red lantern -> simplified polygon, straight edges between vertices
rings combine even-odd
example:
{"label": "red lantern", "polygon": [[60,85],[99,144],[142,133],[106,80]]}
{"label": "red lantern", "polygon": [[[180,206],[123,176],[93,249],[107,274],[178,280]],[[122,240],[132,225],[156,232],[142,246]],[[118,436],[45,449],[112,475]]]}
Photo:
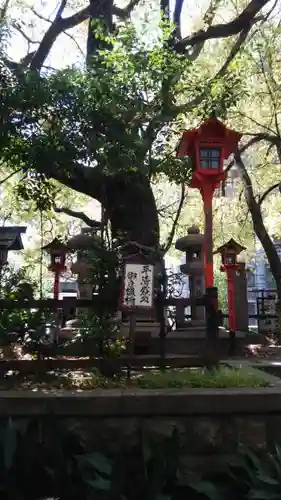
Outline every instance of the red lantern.
{"label": "red lantern", "polygon": [[223,163],[235,150],[241,137],[240,133],[228,129],[224,124],[215,117],[212,117],[207,120],[197,129],[185,131],[181,139],[177,154],[178,158],[188,156],[192,159],[193,167],[191,187],[199,189],[204,203],[205,223],[204,254],[204,259],[206,287],[213,287],[213,248],[212,225],[212,200],[214,191],[226,177],[226,173],[223,169]]}
{"label": "red lantern", "polygon": [[50,256],[50,264],[47,268],[54,273],[54,287],[53,289],[54,299],[59,299],[59,283],[60,275],[65,269],[65,265],[67,248],[57,237],[53,241],[41,248],[47,251]]}
{"label": "red lantern", "polygon": [[246,248],[241,245],[231,238],[228,242],[221,246],[216,250],[215,254],[221,254],[222,262],[221,271],[226,272],[227,276],[228,300],[229,329],[235,332],[236,328],[235,303],[235,293],[233,277],[233,272],[239,271],[239,264],[237,260],[238,255]]}

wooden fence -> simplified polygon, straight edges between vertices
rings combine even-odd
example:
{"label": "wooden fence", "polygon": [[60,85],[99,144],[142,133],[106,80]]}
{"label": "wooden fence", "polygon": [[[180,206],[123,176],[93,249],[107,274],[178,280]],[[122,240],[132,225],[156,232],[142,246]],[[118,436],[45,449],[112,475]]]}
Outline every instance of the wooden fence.
{"label": "wooden fence", "polygon": [[[218,332],[217,288],[207,289],[205,296],[197,299],[183,298],[178,298],[164,299],[158,298],[156,302],[156,307],[159,324],[160,349],[159,356],[136,356],[132,355],[122,356],[119,359],[122,365],[133,367],[153,366],[158,365],[162,367],[167,365],[178,366],[193,366],[206,364],[208,366],[218,365],[218,352],[217,348]],[[205,306],[206,310],[206,335],[207,339],[205,357],[191,356],[180,356],[176,359],[166,355],[166,348],[165,344],[166,334],[166,327],[164,310],[168,306],[175,306],[179,317],[181,317],[185,308],[190,305]],[[56,311],[62,310],[64,315],[67,315],[69,311],[77,308],[82,308],[99,309],[102,300],[97,296],[93,296],[92,300],[84,300],[73,298],[69,298],[62,300],[47,299],[33,300],[0,300],[0,310],[20,310],[27,309]],[[64,368],[73,369],[99,366],[101,360],[96,357],[90,357],[87,359],[48,359],[26,360],[4,360],[0,361],[0,374],[9,370],[16,370],[30,372],[45,371]]]}

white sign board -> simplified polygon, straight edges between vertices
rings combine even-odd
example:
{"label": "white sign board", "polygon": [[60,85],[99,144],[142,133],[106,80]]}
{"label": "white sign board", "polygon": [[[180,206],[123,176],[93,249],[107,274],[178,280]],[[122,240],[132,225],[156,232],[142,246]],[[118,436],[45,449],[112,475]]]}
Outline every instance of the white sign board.
{"label": "white sign board", "polygon": [[262,301],[263,305],[263,309],[262,313],[266,316],[266,318],[260,319],[258,319],[258,323],[259,333],[276,333],[278,325],[277,318],[271,317],[276,314],[276,306],[275,302],[276,298],[274,297],[270,297],[272,298],[264,298]]}
{"label": "white sign board", "polygon": [[154,292],[153,288],[154,266],[152,265],[128,263],[125,267],[124,288],[123,292],[122,305],[128,308],[132,307],[143,308],[149,308],[153,307],[153,296]]}

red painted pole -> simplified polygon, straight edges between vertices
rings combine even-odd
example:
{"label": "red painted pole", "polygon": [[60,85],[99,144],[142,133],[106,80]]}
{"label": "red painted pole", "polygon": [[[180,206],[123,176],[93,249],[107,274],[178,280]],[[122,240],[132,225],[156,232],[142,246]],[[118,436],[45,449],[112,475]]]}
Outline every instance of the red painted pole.
{"label": "red painted pole", "polygon": [[233,331],[234,333],[236,330],[236,323],[235,310],[234,295],[234,291],[233,272],[234,272],[233,268],[228,268],[226,269],[227,275],[228,297],[228,313],[229,319],[228,323],[229,330]]}
{"label": "red painted pole", "polygon": [[205,283],[206,289],[214,286],[213,259],[213,225],[212,204],[212,200],[215,187],[211,183],[207,183],[202,186],[201,191],[201,195],[203,200],[205,220],[204,241],[204,248],[203,246],[204,254]]}
{"label": "red painted pole", "polygon": [[60,273],[57,269],[54,273],[54,278],[53,295],[54,299],[58,300],[59,298],[59,289],[60,277]]}

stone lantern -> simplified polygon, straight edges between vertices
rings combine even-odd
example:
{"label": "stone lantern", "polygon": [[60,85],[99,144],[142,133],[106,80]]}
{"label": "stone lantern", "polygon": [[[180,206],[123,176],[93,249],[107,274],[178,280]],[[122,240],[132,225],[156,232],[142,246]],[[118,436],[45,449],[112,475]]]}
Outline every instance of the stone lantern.
{"label": "stone lantern", "polygon": [[[204,237],[196,226],[193,226],[188,229],[188,235],[180,238],[176,241],[175,248],[186,253],[186,263],[180,266],[181,272],[189,277],[190,298],[200,298],[204,295],[205,291],[204,263],[203,258],[203,251]],[[199,326],[205,324],[205,311],[204,306],[195,306],[191,305],[191,326]]]}
{"label": "stone lantern", "polygon": [[92,282],[92,277],[90,276],[92,265],[88,254],[101,244],[101,238],[90,228],[82,228],[81,233],[71,238],[67,243],[68,250],[77,251],[77,260],[72,264],[71,268],[72,274],[77,274],[78,288],[78,294],[80,299],[91,300],[93,293],[97,284]]}

